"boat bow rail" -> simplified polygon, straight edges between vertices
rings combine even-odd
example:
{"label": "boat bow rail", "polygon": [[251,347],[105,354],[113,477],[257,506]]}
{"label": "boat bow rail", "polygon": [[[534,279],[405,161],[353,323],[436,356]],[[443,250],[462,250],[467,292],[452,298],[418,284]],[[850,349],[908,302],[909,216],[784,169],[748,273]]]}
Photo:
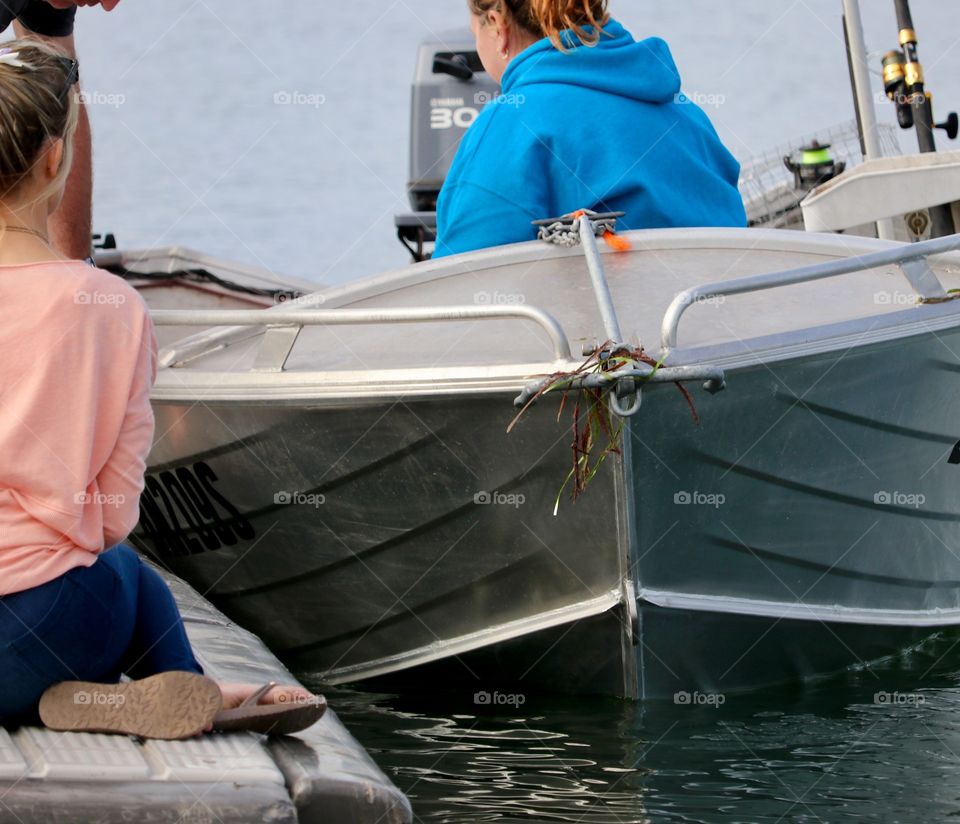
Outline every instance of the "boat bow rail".
{"label": "boat bow rail", "polygon": [[572,358],[566,334],[557,320],[546,311],[527,306],[493,307],[487,306],[451,306],[426,308],[366,310],[346,309],[245,310],[233,311],[158,310],[151,314],[155,323],[160,326],[234,327],[229,329],[217,328],[167,348],[160,355],[161,366],[178,367],[236,339],[237,332],[245,328],[267,328],[254,365],[254,371],[282,372],[301,332],[306,326],[336,326],[438,322],[477,320],[483,321],[513,319],[529,321],[540,326],[550,338],[555,360],[566,362]]}
{"label": "boat bow rail", "polygon": [[705,300],[778,288],[863,272],[883,266],[897,265],[922,304],[942,302],[957,297],[956,293],[948,293],[929,264],[929,257],[960,250],[960,233],[946,237],[815,265],[705,284],[685,290],[676,296],[665,314],[661,330],[661,345],[664,353],[668,353],[678,347],[679,325],[686,310],[695,304]]}

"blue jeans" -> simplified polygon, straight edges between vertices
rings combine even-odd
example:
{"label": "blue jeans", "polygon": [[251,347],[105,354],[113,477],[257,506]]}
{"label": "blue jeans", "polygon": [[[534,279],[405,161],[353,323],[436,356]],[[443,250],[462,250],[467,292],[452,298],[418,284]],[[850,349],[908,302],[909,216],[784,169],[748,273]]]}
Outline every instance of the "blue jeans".
{"label": "blue jeans", "polygon": [[123,674],[136,679],[167,671],[203,672],[191,649],[175,599],[161,577],[141,560],[134,550],[122,545],[101,554],[90,568],[78,568],[45,585],[0,598],[0,721],[35,720],[39,699],[47,688],[62,681],[81,680],[115,684]]}

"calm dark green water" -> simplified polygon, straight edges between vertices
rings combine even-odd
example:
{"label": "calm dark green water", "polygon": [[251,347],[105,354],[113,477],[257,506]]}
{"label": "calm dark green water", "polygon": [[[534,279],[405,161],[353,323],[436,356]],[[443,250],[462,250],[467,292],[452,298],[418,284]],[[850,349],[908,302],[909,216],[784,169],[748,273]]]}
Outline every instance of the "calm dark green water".
{"label": "calm dark green water", "polygon": [[631,822],[703,822],[707,824],[774,824],[778,822],[937,822],[960,818],[960,635],[941,636],[900,657],[817,684],[728,698],[721,707],[676,706],[671,703],[642,705],[614,700],[526,696],[523,706],[484,711],[475,704],[473,694],[443,693],[418,696],[369,693],[354,689],[326,692],[342,719],[414,805],[417,820],[424,822],[581,822],[585,824],[627,824]]}

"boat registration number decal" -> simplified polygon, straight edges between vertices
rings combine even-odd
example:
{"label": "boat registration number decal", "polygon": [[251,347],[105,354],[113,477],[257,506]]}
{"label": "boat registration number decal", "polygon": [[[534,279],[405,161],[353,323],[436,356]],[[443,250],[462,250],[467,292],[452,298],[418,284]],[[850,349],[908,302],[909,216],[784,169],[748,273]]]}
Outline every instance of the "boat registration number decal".
{"label": "boat registration number decal", "polygon": [[226,497],[215,486],[219,479],[213,469],[207,463],[199,462],[191,466],[147,476],[140,504],[140,527],[143,535],[153,543],[158,554],[173,557],[199,554],[237,545],[241,541],[251,541],[256,535],[254,527]]}

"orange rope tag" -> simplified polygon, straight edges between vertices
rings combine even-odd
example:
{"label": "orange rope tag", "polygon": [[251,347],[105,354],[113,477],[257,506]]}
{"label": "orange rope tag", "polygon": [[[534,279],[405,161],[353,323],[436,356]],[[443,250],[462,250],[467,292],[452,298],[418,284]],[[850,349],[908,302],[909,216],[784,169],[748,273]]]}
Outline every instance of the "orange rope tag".
{"label": "orange rope tag", "polygon": [[[618,252],[629,252],[633,248],[631,242],[625,238],[616,235],[614,231],[608,229],[603,234],[603,239],[610,248]],[[572,213],[571,218],[575,222],[584,216],[590,216],[586,210],[579,210]]]}
{"label": "orange rope tag", "polygon": [[608,230],[604,233],[603,237],[606,243],[613,249],[618,252],[628,252],[632,250],[632,243],[627,239],[617,235],[613,232]]}

